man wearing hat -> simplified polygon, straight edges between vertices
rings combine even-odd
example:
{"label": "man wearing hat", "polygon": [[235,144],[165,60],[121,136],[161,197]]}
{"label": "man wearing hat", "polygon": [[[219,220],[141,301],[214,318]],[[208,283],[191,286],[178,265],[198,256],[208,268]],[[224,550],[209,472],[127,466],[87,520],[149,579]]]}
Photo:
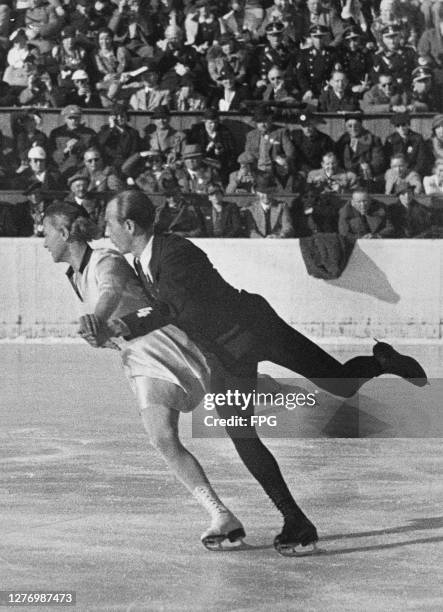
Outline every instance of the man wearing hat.
{"label": "man wearing hat", "polygon": [[389,237],[400,238],[418,238],[427,237],[430,233],[432,222],[432,216],[429,209],[414,198],[414,190],[412,186],[407,184],[399,185],[395,187],[395,194],[398,200],[387,207],[387,212],[388,220],[393,229],[393,234]]}
{"label": "man wearing hat", "polygon": [[199,203],[195,201],[197,199],[189,194],[183,194],[177,185],[168,186],[166,185],[164,190],[165,194],[165,203],[161,206],[157,208],[154,229],[156,233],[165,235],[174,234],[184,237],[194,238],[199,237],[204,237],[206,233],[204,218]]}
{"label": "man wearing hat", "polygon": [[205,96],[196,91],[195,80],[191,74],[185,74],[181,79],[177,91],[175,91],[173,95],[172,106],[173,110],[180,111],[200,111],[205,109],[207,105]]}
{"label": "man wearing hat", "polygon": [[[334,3],[328,3],[321,0],[307,0],[307,8],[309,12],[309,23],[310,27],[315,26],[320,26],[326,28],[331,34],[332,39],[330,43],[333,47],[339,45],[342,39],[344,30],[344,25],[342,20],[335,9],[332,5]],[[310,30],[304,33],[306,34],[310,34]]]}
{"label": "man wearing hat", "polygon": [[240,237],[244,235],[239,209],[238,205],[234,202],[225,201],[223,189],[220,184],[210,183],[207,188],[208,199],[211,205],[210,209],[204,216],[206,235],[208,237],[223,237],[227,238]]}
{"label": "man wearing hat", "polygon": [[335,50],[328,46],[330,36],[330,32],[325,26],[315,25],[309,29],[309,35],[312,42],[312,47],[301,49],[299,53],[295,70],[298,84],[301,91],[304,92],[303,101],[309,101],[318,98],[323,88],[330,76],[332,70],[337,59]]}
{"label": "man wearing hat", "polygon": [[272,66],[277,66],[284,71],[289,65],[292,55],[292,49],[283,42],[283,36],[285,29],[285,25],[278,21],[274,21],[265,26],[265,34],[268,42],[258,52],[258,73],[265,79]]}
{"label": "man wearing hat", "polygon": [[347,28],[344,32],[342,43],[337,48],[337,60],[340,67],[346,74],[349,80],[350,85],[354,93],[363,94],[370,86],[369,77],[372,71],[373,62],[372,61],[372,54],[364,44],[363,35],[360,29],[356,26],[352,25]]}
{"label": "man wearing hat", "polygon": [[288,238],[294,236],[294,230],[288,205],[284,202],[278,201],[271,196],[275,191],[277,186],[274,177],[270,174],[262,174],[258,175],[255,186],[255,192],[257,197],[248,208],[246,211],[246,221],[247,233],[250,238]]}
{"label": "man wearing hat", "polygon": [[141,74],[141,81],[134,84],[130,87],[138,89],[130,97],[129,104],[132,109],[138,111],[152,111],[161,106],[169,106],[171,99],[171,94],[169,90],[160,87],[159,82],[159,78],[158,65],[151,59],[145,59],[147,70]]}
{"label": "man wearing hat", "polygon": [[380,72],[377,76],[377,83],[371,87],[368,91],[364,93],[361,103],[361,107],[365,114],[378,113],[392,113],[390,112],[402,113],[407,111],[408,97],[404,89],[399,87],[393,75],[389,72]]}
{"label": "man wearing hat", "polygon": [[43,227],[42,222],[45,210],[48,205],[53,200],[53,196],[48,195],[43,188],[42,183],[37,181],[30,184],[27,189],[23,191],[23,195],[28,196],[28,199],[15,205],[12,210],[12,218],[17,231],[17,236],[43,236]]}
{"label": "man wearing hat", "polygon": [[279,187],[284,188],[294,168],[294,147],[287,128],[280,128],[274,125],[272,119],[272,114],[264,108],[259,107],[254,114],[254,119],[256,127],[247,134],[244,152],[252,155],[255,159],[256,166],[259,171],[273,174],[279,182]]}
{"label": "man wearing hat", "polygon": [[302,112],[298,117],[298,123],[301,128],[291,131],[291,139],[295,148],[295,158],[297,162],[298,169],[306,176],[312,170],[319,168],[321,165],[323,155],[327,152],[335,152],[335,143],[328,134],[318,129],[318,125],[325,124],[325,120],[316,116],[309,112]]}
{"label": "man wearing hat", "polygon": [[254,192],[255,185],[257,174],[255,157],[251,154],[247,152],[243,152],[238,156],[237,161],[240,166],[239,170],[236,170],[230,173],[228,186],[226,190],[227,194],[240,193],[245,194]]}
{"label": "man wearing hat", "polygon": [[65,88],[64,100],[69,100],[70,103],[78,106],[81,108],[102,108],[102,101],[100,96],[91,83],[89,76],[84,69],[81,68],[74,71],[71,76],[72,86],[71,88]]}
{"label": "man wearing hat", "polygon": [[170,125],[170,113],[168,107],[163,105],[154,109],[151,118],[152,122],[146,126],[141,146],[145,149],[160,151],[167,163],[174,163],[180,156],[183,149],[185,138],[185,134]]}
{"label": "man wearing hat", "polygon": [[385,192],[387,195],[396,193],[400,189],[406,186],[411,188],[414,194],[420,194],[423,192],[423,188],[421,176],[415,171],[409,169],[406,156],[402,153],[396,153],[390,159],[390,167],[385,174]]}
{"label": "man wearing hat", "polygon": [[384,150],[380,138],[376,136],[363,127],[362,118],[361,113],[351,113],[344,116],[345,132],[338,140],[336,146],[336,150],[341,167],[346,171],[352,172],[358,176],[360,182],[365,185],[372,191],[381,192],[382,186],[384,185],[383,178],[386,165]]}
{"label": "man wearing hat", "polygon": [[69,25],[64,27],[60,34],[60,44],[53,48],[51,54],[53,58],[59,67],[58,84],[62,86],[70,87],[71,83],[72,74],[79,69],[85,70],[87,67],[86,50],[80,44],[77,35],[77,31],[75,26]]}
{"label": "man wearing hat", "polygon": [[197,144],[205,154],[206,158],[213,159],[217,164],[223,184],[227,184],[230,172],[235,168],[235,162],[236,152],[234,138],[229,129],[220,119],[218,111],[214,108],[209,108],[204,113],[203,120],[192,125],[187,135],[187,142],[190,144]]}
{"label": "man wearing hat", "polygon": [[88,213],[99,229],[100,236],[104,236],[104,228],[105,224],[104,219],[104,207],[105,201],[97,195],[94,195],[88,191],[89,183],[89,178],[86,174],[76,173],[68,179],[69,194],[63,199],[67,203],[82,206]]}
{"label": "man wearing hat", "polygon": [[390,25],[386,25],[382,30],[382,49],[375,54],[374,58],[373,77],[374,82],[377,78],[379,73],[390,73],[394,75],[397,83],[400,87],[407,87],[410,85],[412,72],[417,64],[418,56],[412,47],[406,46],[401,43],[401,32],[399,27],[394,24]]}
{"label": "man wearing hat", "polygon": [[135,153],[126,160],[121,167],[121,172],[127,179],[128,185],[136,185],[142,190],[150,194],[164,191],[166,184],[171,185],[178,185],[173,167],[165,166],[165,159],[161,151],[153,149]]}
{"label": "man wearing hat", "polygon": [[108,123],[103,125],[98,132],[98,142],[107,159],[117,167],[121,167],[124,161],[135,153],[140,150],[141,139],[138,131],[129,125],[127,107],[120,103],[114,103],[109,112]]}
{"label": "man wearing hat", "polygon": [[425,142],[422,136],[410,128],[411,119],[408,113],[393,114],[390,121],[396,130],[387,137],[384,146],[385,156],[387,160],[398,154],[402,154],[405,158],[408,171],[414,171],[424,177],[431,165],[429,161]]}
{"label": "man wearing hat", "polygon": [[96,132],[92,129],[82,124],[82,112],[80,107],[76,105],[69,105],[61,110],[61,116],[65,123],[51,131],[49,137],[49,155],[53,161],[57,166],[63,177],[67,177],[74,173],[82,164],[84,150],[96,142],[97,136]]}
{"label": "man wearing hat", "polygon": [[155,22],[149,8],[149,3],[145,3],[140,0],[121,0],[118,4],[118,8],[115,9],[109,22],[108,27],[114,32],[119,44],[124,45],[127,50],[135,57],[148,57],[152,55],[153,49],[153,42],[155,34]]}
{"label": "man wearing hat", "polygon": [[209,183],[221,183],[221,178],[217,168],[218,164],[206,157],[203,150],[199,144],[186,144],[183,150],[182,159],[184,163],[184,167],[176,167],[175,176],[182,192],[187,193],[198,193],[203,194],[207,193],[207,187]]}
{"label": "man wearing hat", "polygon": [[64,190],[65,185],[60,174],[57,170],[51,170],[48,168],[46,151],[40,146],[37,145],[30,148],[28,152],[28,161],[29,167],[15,177],[16,188],[22,189],[26,189],[32,184],[39,182],[45,191],[59,191]]}
{"label": "man wearing hat", "polygon": [[412,71],[412,86],[410,92],[410,96],[408,108],[411,112],[435,112],[439,106],[439,93],[433,82],[433,73],[430,68],[419,66]]}
{"label": "man wearing hat", "polygon": [[41,146],[46,150],[48,146],[48,139],[45,133],[36,127],[41,124],[41,117],[39,113],[34,111],[20,111],[11,115],[11,128],[14,140],[14,151],[16,156],[20,162],[20,166],[16,173],[23,171],[28,165],[28,152],[31,147],[35,145]]}

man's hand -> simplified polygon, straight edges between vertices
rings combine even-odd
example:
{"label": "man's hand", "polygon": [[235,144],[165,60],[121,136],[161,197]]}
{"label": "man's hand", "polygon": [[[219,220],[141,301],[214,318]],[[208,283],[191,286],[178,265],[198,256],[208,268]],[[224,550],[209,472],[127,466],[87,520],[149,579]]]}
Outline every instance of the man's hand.
{"label": "man's hand", "polygon": [[79,335],[89,343],[92,347],[100,347],[110,338],[106,324],[98,319],[98,317],[94,314],[88,314],[80,317],[80,324]]}

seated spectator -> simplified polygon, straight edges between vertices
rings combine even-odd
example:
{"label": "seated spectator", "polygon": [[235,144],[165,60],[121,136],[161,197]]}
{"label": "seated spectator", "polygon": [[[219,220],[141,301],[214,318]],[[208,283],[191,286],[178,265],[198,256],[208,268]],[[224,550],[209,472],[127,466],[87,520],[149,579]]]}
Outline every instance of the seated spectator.
{"label": "seated spectator", "polygon": [[[307,0],[307,7],[309,11],[310,25],[319,27],[318,26],[326,28],[331,32],[332,36],[331,46],[335,47],[340,44],[344,33],[344,24],[337,13],[336,9],[329,3],[323,2],[319,0]],[[309,32],[312,36],[311,31]]]}
{"label": "seated spectator", "polygon": [[350,201],[340,208],[339,213],[338,227],[340,235],[352,240],[360,238],[375,238],[390,237],[393,233],[393,229],[391,225],[387,225],[386,214],[386,207],[382,204],[372,199],[367,191],[357,189],[353,193]]}
{"label": "seated spectator", "polygon": [[310,29],[309,34],[312,46],[300,50],[295,71],[298,84],[300,91],[304,92],[302,100],[307,103],[315,105],[322,91],[325,84],[330,76],[336,60],[336,53],[332,48],[328,47],[328,41],[330,32],[326,27],[319,25],[313,25]]}
{"label": "seated spectator", "polygon": [[289,80],[285,78],[285,72],[277,66],[272,66],[267,75],[267,84],[264,82],[262,87],[258,87],[254,93],[254,98],[261,99],[265,101],[270,101],[289,102],[294,103],[298,102],[301,104],[298,91],[293,88]]}
{"label": "seated spectator", "polygon": [[14,44],[9,50],[7,56],[7,64],[3,76],[3,80],[10,85],[20,87],[26,87],[28,84],[28,78],[35,61],[39,54],[39,50],[29,42],[25,31],[22,27],[11,33],[9,40]]}
{"label": "seated spectator", "polygon": [[435,162],[432,176],[425,176],[423,179],[423,184],[424,190],[426,195],[443,194],[443,159],[440,159]]}
{"label": "seated spectator", "polygon": [[146,127],[141,146],[146,149],[160,151],[167,163],[173,163],[180,157],[183,150],[185,139],[185,135],[182,131],[177,130],[170,125],[170,112],[166,106],[158,106],[153,112],[151,118],[153,122]]}
{"label": "seated spectator", "polygon": [[52,48],[51,54],[58,67],[59,76],[58,77],[58,85],[70,87],[73,73],[78,70],[87,70],[87,61],[86,50],[81,46],[77,37],[75,27],[69,25],[62,30],[60,36],[60,44]]}
{"label": "seated spectator", "polygon": [[196,91],[195,86],[195,81],[191,75],[186,74],[182,77],[178,91],[174,92],[171,104],[172,108],[177,111],[198,111],[206,109],[206,97]]}
{"label": "seated spectator", "polygon": [[166,191],[166,202],[157,209],[154,230],[155,234],[174,234],[185,237],[193,238],[201,236],[205,236],[205,225],[203,215],[199,205],[187,200],[187,197],[177,188]]}
{"label": "seated spectator", "polygon": [[220,36],[212,47],[208,51],[206,56],[208,71],[211,78],[217,85],[220,81],[220,76],[222,72],[232,72],[236,83],[245,84],[249,63],[249,59],[247,49],[238,42],[234,37],[226,33]]}
{"label": "seated spectator", "polygon": [[393,115],[390,121],[395,128],[395,132],[389,135],[386,140],[384,148],[386,159],[390,159],[394,155],[401,154],[406,158],[408,171],[414,171],[421,175],[425,174],[429,166],[424,138],[418,133],[413,131],[410,126],[411,119],[408,113],[403,114]]}
{"label": "seated spectator", "polygon": [[172,185],[177,184],[173,170],[171,168],[165,167],[163,153],[158,150],[153,149],[145,151],[136,152],[125,161],[121,168],[122,174],[127,177],[128,184],[135,185],[140,189],[148,193],[158,193],[164,191],[167,185]]}
{"label": "seated spectator", "polygon": [[47,2],[44,0],[29,0],[28,8],[25,11],[25,20],[26,32],[29,39],[33,41],[33,44],[37,45],[43,53],[49,52],[52,47],[57,35],[61,29],[63,22],[63,13],[54,6],[54,3]]}
{"label": "seated spectator", "polygon": [[147,70],[141,75],[142,81],[135,85],[132,85],[131,90],[135,86],[137,90],[131,96],[129,100],[129,104],[133,110],[140,111],[152,111],[161,106],[169,106],[171,99],[171,94],[169,90],[160,88],[159,83],[159,75],[156,67],[151,60],[146,60],[147,66]]}
{"label": "seated spectator", "polygon": [[49,107],[56,107],[58,103],[50,76],[47,72],[37,68],[33,68],[29,73],[27,85],[19,94],[19,101],[22,106]]}
{"label": "seated spectator", "polygon": [[385,169],[385,158],[382,144],[380,138],[376,136],[363,127],[361,115],[357,114],[349,114],[344,117],[346,131],[338,140],[336,149],[339,161],[344,170],[348,172],[352,172],[358,176],[360,182],[376,192],[382,189]]}
{"label": "seated spectator", "polygon": [[430,231],[432,223],[431,214],[427,207],[415,200],[413,189],[408,185],[398,186],[396,190],[398,201],[387,207],[387,213],[394,230],[392,237],[401,238],[413,238],[426,237]]}
{"label": "seated spectator", "polygon": [[155,23],[150,5],[139,0],[122,0],[118,3],[118,7],[113,13],[109,23],[109,27],[114,33],[116,41],[127,49],[132,57],[136,57],[140,58],[151,57],[153,53],[153,42],[155,38]]}
{"label": "seated spectator", "polygon": [[[254,71],[259,76],[259,80],[265,80],[269,71],[273,66],[277,66],[282,70],[286,70],[291,62],[292,54],[292,49],[284,40],[284,34],[286,29],[284,24],[278,21],[275,21],[268,24],[265,28],[266,44],[261,48],[257,48],[257,54],[255,58],[256,64]],[[259,82],[256,82],[258,76],[255,76],[253,85],[261,86]],[[251,73],[253,69],[251,65],[250,69]]]}
{"label": "seated spectator", "polygon": [[[82,69],[79,69],[73,72],[71,81],[72,85],[71,89],[64,88],[65,94],[64,93],[63,103],[69,102],[78,106],[81,108],[102,108],[102,98],[94,88],[86,71]],[[110,106],[107,103],[106,106]]]}
{"label": "seated spectator", "polygon": [[110,107],[111,101],[110,87],[120,80],[121,76],[130,68],[130,60],[128,51],[122,46],[115,46],[113,41],[114,33],[108,28],[102,28],[98,33],[98,48],[93,58],[96,70],[99,76],[99,81],[95,84],[100,95],[103,108]]}
{"label": "seated spectator", "polygon": [[65,185],[60,174],[57,170],[49,169],[47,163],[47,155],[45,150],[40,146],[35,146],[28,150],[28,164],[30,165],[15,177],[16,188],[26,189],[36,182],[40,182],[44,191],[59,191],[64,190]]}
{"label": "seated spectator", "polygon": [[235,151],[234,139],[228,127],[221,122],[218,111],[213,108],[209,108],[204,113],[202,122],[198,122],[192,125],[187,135],[187,142],[190,144],[197,144],[205,154],[206,157],[214,160],[221,176],[224,184],[228,183],[229,173],[234,169]]}
{"label": "seated spectator", "polygon": [[208,198],[211,205],[211,209],[205,216],[205,227],[206,231],[205,235],[208,237],[223,237],[227,238],[240,237],[244,235],[238,206],[233,202],[224,201],[223,197],[224,195],[222,186],[214,183],[208,185],[207,190]]}
{"label": "seated spectator", "polygon": [[275,176],[280,188],[284,189],[289,179],[293,172],[294,164],[294,147],[287,128],[280,128],[273,124],[273,115],[267,110],[259,107],[254,114],[254,119],[256,127],[247,134],[244,151],[254,157],[257,169],[262,172],[273,174]]}
{"label": "seated spectator", "polygon": [[441,69],[443,64],[443,4],[439,2],[434,4],[433,16],[434,20],[432,27],[426,29],[422,34],[418,42],[417,49],[419,60],[423,61],[430,60],[430,69],[435,82],[435,87],[437,95],[437,108],[441,111],[442,98],[441,89],[443,86],[443,73]]}
{"label": "seated spectator", "polygon": [[109,110],[108,124],[103,125],[98,132],[98,143],[106,158],[109,162],[117,167],[121,167],[124,161],[126,160],[140,149],[140,136],[137,130],[130,126],[127,109],[124,105],[118,104],[114,104]]}
{"label": "seated spectator", "polygon": [[401,39],[401,28],[394,24],[386,26],[381,30],[382,38],[382,45],[380,50],[375,54],[374,58],[373,79],[381,72],[385,73],[388,72],[393,75],[397,84],[401,88],[408,88],[411,82],[412,71],[416,67],[418,58],[414,49],[404,44]]}
{"label": "seated spectator", "polygon": [[48,139],[44,132],[36,128],[41,122],[41,116],[36,112],[16,112],[11,118],[11,127],[14,140],[14,152],[16,157],[19,161],[19,167],[16,173],[19,173],[28,166],[28,151],[34,146],[39,146],[46,150],[48,146]]}
{"label": "seated spectator", "polygon": [[357,97],[351,90],[349,86],[349,81],[345,73],[339,70],[334,70],[329,81],[329,86],[320,94],[317,111],[322,112],[339,112],[359,110],[359,105]]}
{"label": "seated spectator", "polygon": [[84,151],[91,145],[96,143],[97,135],[93,129],[82,124],[82,112],[80,107],[76,105],[69,105],[61,110],[61,115],[66,124],[51,130],[49,137],[49,154],[52,159],[65,179],[76,172],[82,164]]}
{"label": "seated spectator", "polygon": [[244,102],[252,97],[247,86],[236,82],[234,73],[231,68],[227,67],[219,73],[219,83],[221,86],[214,93],[211,100],[211,106],[216,106],[219,110],[223,112],[239,110]]}
{"label": "seated spectator", "polygon": [[348,77],[350,86],[353,92],[361,95],[370,88],[369,76],[372,71],[372,55],[365,44],[362,30],[354,24],[345,29],[342,44],[337,48],[338,58],[338,64]]}
{"label": "seated spectator", "polygon": [[84,163],[84,168],[78,173],[88,178],[88,184],[87,191],[92,193],[115,192],[122,191],[125,187],[124,183],[117,174],[115,169],[110,166],[105,165],[102,155],[98,148],[94,147],[89,147],[84,153],[83,157]]}
{"label": "seated spectator", "polygon": [[428,155],[428,159],[431,165],[440,159],[443,159],[443,114],[439,114],[432,118],[431,124],[432,134],[431,139],[427,143]]}
{"label": "seated spectator", "polygon": [[389,195],[392,194],[397,193],[399,189],[403,189],[409,186],[415,195],[422,193],[423,191],[422,183],[420,175],[415,171],[408,168],[407,160],[404,154],[398,153],[391,157],[390,164],[390,169],[387,170],[385,174],[385,193]]}
{"label": "seated spectator", "polygon": [[409,111],[414,113],[425,112],[431,112],[436,111],[439,107],[438,98],[438,94],[433,82],[433,76],[431,70],[425,67],[416,67],[412,73],[412,86],[410,92],[408,108]]}
{"label": "seated spectator", "polygon": [[242,193],[240,194],[254,193],[255,185],[257,174],[255,164],[255,158],[250,153],[244,152],[238,156],[237,161],[240,165],[240,168],[230,173],[228,186],[226,190],[226,194]]}
{"label": "seated spectator", "polygon": [[402,113],[406,112],[408,104],[408,99],[407,95],[403,90],[401,93],[395,83],[392,75],[384,72],[377,75],[378,83],[370,88],[363,96],[361,103],[361,108],[366,114],[377,113],[386,113],[395,112]]}
{"label": "seated spectator", "polygon": [[184,23],[186,35],[186,39],[187,44],[192,45],[201,53],[205,53],[215,40],[220,34],[220,23],[217,14],[216,6],[210,6],[206,0],[197,0],[189,11]]}
{"label": "seated spectator", "polygon": [[105,228],[105,213],[106,201],[87,191],[90,183],[89,178],[86,174],[79,174],[72,175],[68,180],[69,194],[65,197],[64,201],[68,203],[83,207],[87,212],[99,229],[98,236],[103,236]]}
{"label": "seated spectator", "polygon": [[221,19],[221,25],[223,30],[232,35],[238,37],[247,30],[254,37],[263,18],[263,10],[260,3],[251,3],[244,0],[229,0],[229,12],[224,15]]}
{"label": "seated spectator", "polygon": [[28,196],[27,200],[14,206],[13,212],[14,222],[17,229],[17,236],[32,236],[41,237],[44,235],[43,230],[43,218],[46,207],[50,204],[53,199],[44,190],[41,182],[37,181],[29,186],[23,193]]}
{"label": "seated spectator", "polygon": [[276,184],[271,174],[263,174],[257,177],[255,192],[257,197],[247,209],[245,219],[246,221],[247,233],[250,238],[288,238],[294,236],[294,230],[288,205],[284,202],[280,202],[273,198],[271,194],[275,192]]}
{"label": "seated spectator", "polygon": [[221,183],[219,172],[213,164],[213,160],[204,159],[204,154],[200,145],[196,144],[189,144],[184,147],[182,158],[185,167],[177,167],[174,173],[178,183],[182,192],[187,193],[207,193],[207,187],[209,183]]}
{"label": "seated spectator", "polygon": [[313,185],[318,192],[325,193],[329,192],[340,193],[349,193],[358,186],[358,179],[355,173],[351,172],[346,172],[339,168],[337,156],[334,153],[330,152],[323,155],[320,169],[312,170],[308,173],[307,180],[308,185]]}
{"label": "seated spectator", "polygon": [[319,130],[317,126],[326,122],[322,119],[308,112],[304,112],[298,116],[298,123],[301,129],[294,130],[291,134],[291,138],[295,148],[295,158],[297,161],[297,166],[306,177],[309,171],[319,168],[321,166],[323,155],[327,152],[331,152],[335,151],[335,142],[331,139],[329,135]]}

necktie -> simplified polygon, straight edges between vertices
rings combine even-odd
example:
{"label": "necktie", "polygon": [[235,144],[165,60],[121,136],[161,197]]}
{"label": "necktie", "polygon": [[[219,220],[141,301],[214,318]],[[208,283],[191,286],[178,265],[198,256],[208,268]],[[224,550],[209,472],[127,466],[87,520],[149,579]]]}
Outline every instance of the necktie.
{"label": "necktie", "polygon": [[153,298],[153,284],[144,272],[139,258],[134,258],[134,267],[138,277],[142,285],[143,289],[145,293],[149,298]]}
{"label": "necktie", "polygon": [[269,207],[267,210],[264,210],[265,218],[265,235],[267,236],[271,234],[272,233],[271,228],[271,224],[270,217],[271,211]]}

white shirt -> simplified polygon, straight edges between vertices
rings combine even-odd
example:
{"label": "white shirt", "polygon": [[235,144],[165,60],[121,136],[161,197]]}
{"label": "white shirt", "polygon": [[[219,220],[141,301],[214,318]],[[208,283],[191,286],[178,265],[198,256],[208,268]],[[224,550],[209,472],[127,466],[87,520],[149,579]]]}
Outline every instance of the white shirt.
{"label": "white shirt", "polygon": [[143,272],[148,277],[151,282],[153,282],[153,278],[150,267],[150,263],[152,258],[153,235],[149,240],[140,257],[140,261]]}

